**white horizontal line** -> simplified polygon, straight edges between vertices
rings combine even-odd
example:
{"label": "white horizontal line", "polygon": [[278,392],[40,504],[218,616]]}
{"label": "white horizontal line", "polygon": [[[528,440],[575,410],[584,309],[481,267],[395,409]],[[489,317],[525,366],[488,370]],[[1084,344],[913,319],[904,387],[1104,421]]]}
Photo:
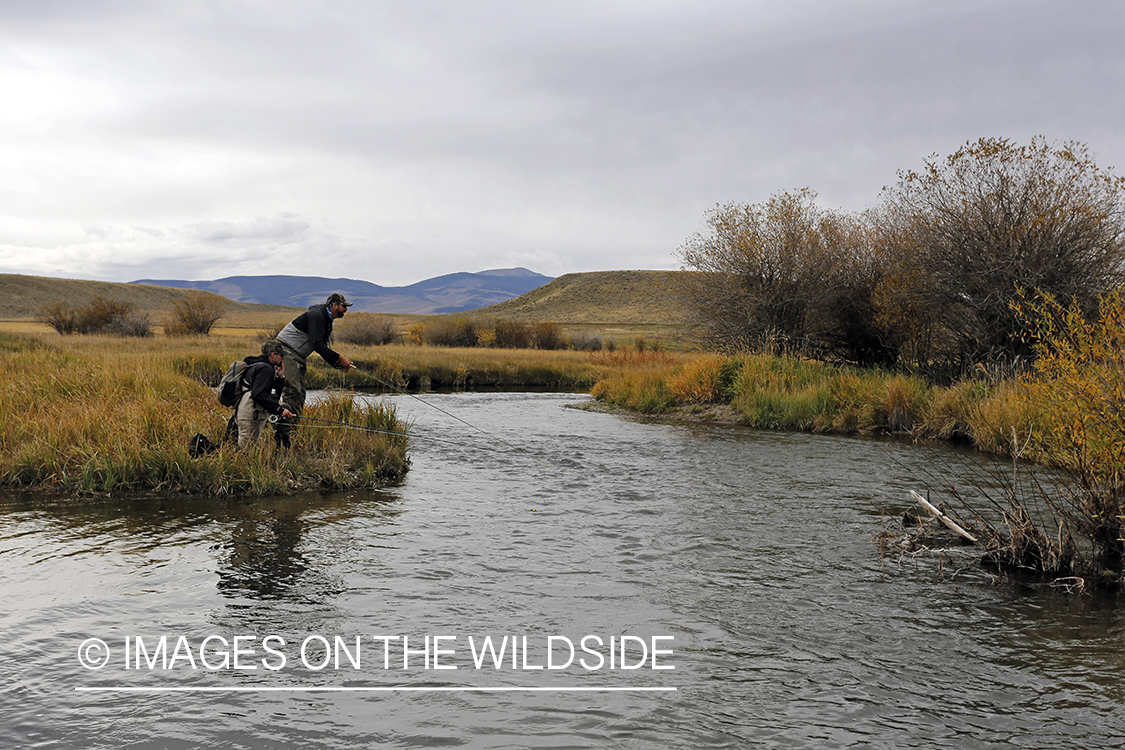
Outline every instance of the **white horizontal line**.
{"label": "white horizontal line", "polygon": [[678,691],[677,687],[465,687],[459,686],[437,687],[419,687],[403,686],[381,687],[348,687],[322,686],[300,687],[150,687],[126,686],[92,686],[90,687],[75,687],[74,691],[85,692],[629,692],[661,692]]}

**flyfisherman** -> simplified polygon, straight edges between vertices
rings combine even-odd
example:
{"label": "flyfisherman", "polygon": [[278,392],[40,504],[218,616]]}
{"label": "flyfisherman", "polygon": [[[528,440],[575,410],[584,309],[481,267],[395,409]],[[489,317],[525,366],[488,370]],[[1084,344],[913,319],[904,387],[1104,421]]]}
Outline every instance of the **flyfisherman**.
{"label": "flyfisherman", "polygon": [[[323,305],[314,305],[285,326],[276,337],[282,346],[284,365],[284,386],[282,400],[290,411],[299,416],[303,411],[306,395],[305,382],[308,356],[316,351],[328,364],[346,372],[354,367],[351,360],[330,348],[329,343],[333,328],[333,321],[343,317],[351,304],[340,293],[332,293]],[[281,425],[276,433],[280,445],[289,445],[289,434],[287,426]]]}
{"label": "flyfisherman", "polygon": [[246,357],[248,366],[241,376],[245,386],[243,394],[235,411],[235,418],[238,429],[238,447],[242,449],[259,441],[263,427],[272,413],[284,419],[293,417],[295,413],[281,404],[279,396],[285,387],[283,347],[277,340],[270,340],[263,344],[261,357]]}

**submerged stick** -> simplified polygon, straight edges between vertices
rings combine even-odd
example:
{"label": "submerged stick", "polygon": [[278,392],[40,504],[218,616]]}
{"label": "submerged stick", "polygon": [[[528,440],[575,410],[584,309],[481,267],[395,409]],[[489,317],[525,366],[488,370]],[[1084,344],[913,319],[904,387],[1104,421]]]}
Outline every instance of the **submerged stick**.
{"label": "submerged stick", "polygon": [[963,528],[914,490],[910,490],[910,494],[929,512],[938,520],[955,533],[973,544],[977,544],[978,540],[970,533]]}

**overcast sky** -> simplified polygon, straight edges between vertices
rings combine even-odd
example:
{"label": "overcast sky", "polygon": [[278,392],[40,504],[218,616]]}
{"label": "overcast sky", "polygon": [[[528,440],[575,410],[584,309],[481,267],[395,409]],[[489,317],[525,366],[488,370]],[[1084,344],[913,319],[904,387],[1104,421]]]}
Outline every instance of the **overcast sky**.
{"label": "overcast sky", "polygon": [[314,2],[291,0],[0,0],[0,272],[119,281],[143,278],[213,279],[231,275],[283,274],[357,278],[385,285],[402,285],[445,273],[521,266],[552,276],[575,271],[676,268],[676,252],[715,203],[765,201],[773,192],[811,187],[825,207],[859,210],[878,204],[880,188],[933,153],[944,155],[981,136],[1085,142],[1100,166],[1125,171],[1125,3],[1118,0],[645,0],[507,0]]}

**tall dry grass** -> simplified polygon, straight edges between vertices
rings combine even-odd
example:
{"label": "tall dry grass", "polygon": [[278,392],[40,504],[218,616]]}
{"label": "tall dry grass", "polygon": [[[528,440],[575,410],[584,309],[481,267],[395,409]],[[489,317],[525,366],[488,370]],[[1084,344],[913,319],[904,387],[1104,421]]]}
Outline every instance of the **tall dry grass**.
{"label": "tall dry grass", "polygon": [[693,359],[684,365],[682,369],[671,377],[668,383],[669,393],[680,403],[704,404],[721,402],[729,398],[732,370],[727,365],[727,359],[718,355],[709,355]]}
{"label": "tall dry grass", "polygon": [[621,349],[612,351],[599,351],[584,355],[603,374],[592,387],[591,393],[595,398],[639,412],[652,414],[666,411],[676,404],[677,400],[668,387],[669,379],[683,367],[686,358],[658,350]]}
{"label": "tall dry grass", "polygon": [[[218,440],[231,412],[219,406],[211,388],[177,371],[173,363],[207,356],[236,357],[232,351],[224,355],[203,354],[203,342],[126,342],[110,337],[71,338],[47,345],[30,338],[25,346],[7,336],[0,371],[0,486],[50,488],[71,492],[142,492],[146,493],[267,494],[314,487],[374,487],[402,476],[407,468],[405,438],[355,430],[338,434],[302,430],[291,451],[277,451],[269,439],[251,451],[239,452],[230,447],[196,460],[188,452],[191,435],[201,433]],[[349,417],[396,432],[405,431],[390,407],[373,406]],[[339,413],[340,406],[330,401],[310,406],[308,414]]]}
{"label": "tall dry grass", "polygon": [[[592,393],[601,400],[653,414],[695,404],[728,403],[746,425],[760,428],[840,433],[873,432],[908,433],[922,438],[984,440],[991,449],[1001,453],[1010,450],[1010,441],[995,440],[999,430],[1008,430],[1014,424],[1024,429],[1026,415],[1011,392],[1002,387],[978,383],[958,384],[948,389],[933,386],[918,378],[875,370],[829,365],[796,357],[755,354],[729,355],[701,354],[676,356],[631,350],[620,355],[601,354],[601,362],[616,360],[621,364],[596,385]],[[649,361],[638,360],[648,354]]]}
{"label": "tall dry grass", "polygon": [[[645,367],[654,362],[687,361],[680,355],[657,351],[622,350],[589,352],[573,350],[497,349],[478,347],[457,348],[406,344],[393,344],[381,346],[339,346],[352,360],[360,371],[345,374],[328,367],[316,354],[309,358],[308,385],[310,389],[351,388],[366,390],[407,390],[501,388],[548,389],[564,391],[586,390],[608,374],[622,368]],[[245,340],[239,345],[234,338],[202,342],[195,348],[188,348],[189,341],[172,349],[167,353],[176,372],[212,387],[216,385],[231,361],[257,351],[259,343]]]}
{"label": "tall dry grass", "polygon": [[606,370],[591,360],[589,353],[572,350],[498,349],[478,347],[453,347],[395,344],[378,347],[353,347],[347,353],[362,372],[345,374],[323,367],[315,355],[310,362],[310,382],[315,387],[359,387],[413,390],[483,388],[514,388],[568,390],[587,390]]}

